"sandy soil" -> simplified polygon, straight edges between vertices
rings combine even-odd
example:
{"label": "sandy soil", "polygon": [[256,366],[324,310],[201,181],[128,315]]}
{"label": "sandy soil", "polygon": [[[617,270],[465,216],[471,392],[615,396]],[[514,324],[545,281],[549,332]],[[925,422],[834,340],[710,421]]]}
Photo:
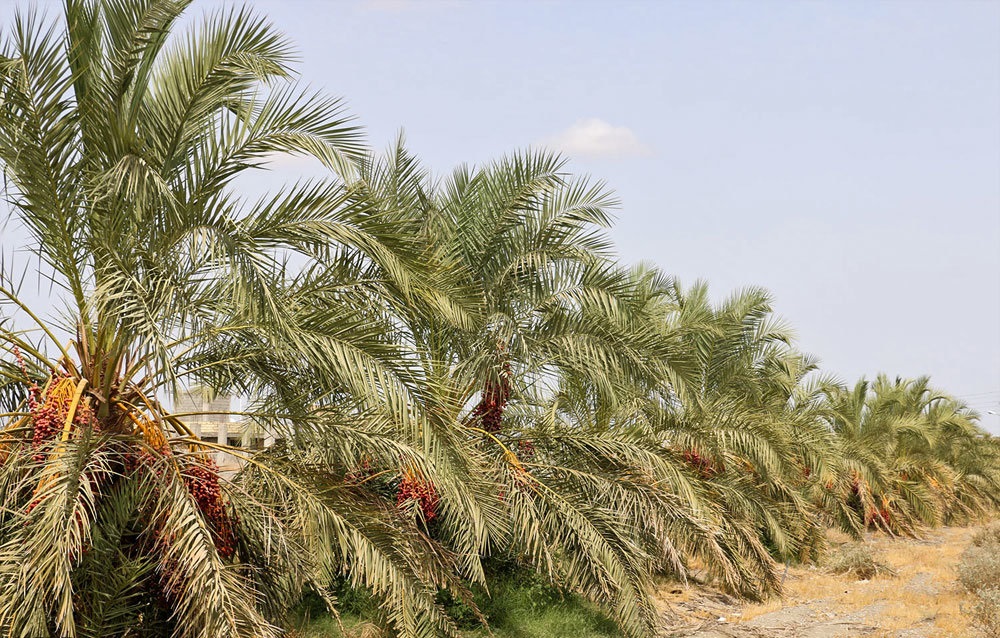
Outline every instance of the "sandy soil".
{"label": "sandy soil", "polygon": [[[743,604],[712,589],[700,586],[664,586],[659,593],[663,619],[662,638],[844,638],[869,635],[873,638],[971,638],[975,636],[962,609],[969,601],[958,586],[955,568],[959,557],[978,527],[931,530],[921,539],[892,539],[876,535],[870,541],[877,558],[895,569],[896,575],[860,581],[848,575],[833,575],[820,568],[790,568],[787,573],[784,598],[761,604]],[[831,533],[832,550],[848,540],[844,537]]]}

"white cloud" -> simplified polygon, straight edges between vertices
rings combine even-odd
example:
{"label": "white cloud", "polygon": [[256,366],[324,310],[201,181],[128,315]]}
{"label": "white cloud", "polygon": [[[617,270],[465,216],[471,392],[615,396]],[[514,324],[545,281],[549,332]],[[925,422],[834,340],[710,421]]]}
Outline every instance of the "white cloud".
{"label": "white cloud", "polygon": [[543,144],[571,155],[606,158],[617,158],[647,155],[651,152],[647,145],[642,144],[634,133],[628,128],[623,126],[615,126],[598,118],[591,117],[579,120],[567,129],[552,137],[542,141]]}

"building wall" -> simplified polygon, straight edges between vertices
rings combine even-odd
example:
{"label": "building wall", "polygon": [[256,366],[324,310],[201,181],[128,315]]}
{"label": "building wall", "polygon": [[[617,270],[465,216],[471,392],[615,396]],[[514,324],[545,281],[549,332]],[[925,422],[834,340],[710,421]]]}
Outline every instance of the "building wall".
{"label": "building wall", "polygon": [[[240,447],[259,447],[265,443],[260,434],[254,433],[245,420],[234,420],[232,413],[232,398],[228,395],[212,396],[211,391],[199,388],[195,388],[178,394],[174,402],[174,413],[182,415],[178,419],[192,431],[194,435],[209,443],[226,443],[231,446]],[[216,462],[224,469],[235,469],[239,464],[239,459],[222,451],[214,452]]]}

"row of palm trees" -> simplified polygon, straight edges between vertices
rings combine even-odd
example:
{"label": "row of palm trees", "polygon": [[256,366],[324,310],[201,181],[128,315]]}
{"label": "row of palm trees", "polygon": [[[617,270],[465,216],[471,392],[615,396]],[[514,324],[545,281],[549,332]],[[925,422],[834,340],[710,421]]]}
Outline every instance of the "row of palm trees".
{"label": "row of palm trees", "polygon": [[[569,175],[562,159],[544,151],[523,152],[435,180],[399,139],[385,154],[371,154],[339,101],[301,88],[294,77],[292,45],[249,9],[213,13],[184,33],[172,32],[188,0],[66,0],[62,19],[50,22],[29,11],[17,14],[0,57],[0,157],[13,220],[26,231],[53,296],[44,312],[23,301],[10,269],[0,282],[0,630],[10,636],[274,636],[306,591],[336,607],[332,586],[345,581],[381,601],[377,621],[398,636],[459,635],[440,592],[475,607],[471,591],[489,585],[491,557],[519,563],[600,604],[628,636],[649,636],[657,620],[650,596],[654,577],[684,578],[697,565],[730,592],[756,599],[780,592],[779,563],[820,557],[827,526],[901,534],[981,516],[1000,504],[1000,445],[978,427],[975,412],[921,380],[878,378],[848,388],[818,373],[816,361],[795,349],[789,328],[774,316],[768,292],[750,288],[714,304],[704,284],[685,287],[653,266],[623,267],[606,234],[617,201],[604,185]],[[249,398],[237,415],[279,438],[277,445],[256,451],[197,440],[166,398],[194,385]],[[251,200],[241,196],[236,178],[264,168],[277,152],[315,157],[329,172]],[[241,461],[238,473],[220,472],[210,458],[221,449]]]}

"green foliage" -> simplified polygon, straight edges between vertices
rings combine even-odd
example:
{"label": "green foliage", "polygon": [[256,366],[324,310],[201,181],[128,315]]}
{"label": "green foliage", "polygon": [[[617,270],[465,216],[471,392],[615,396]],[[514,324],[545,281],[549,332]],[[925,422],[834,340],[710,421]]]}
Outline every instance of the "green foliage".
{"label": "green foliage", "polygon": [[[492,635],[502,638],[597,638],[619,636],[620,632],[616,624],[595,606],[550,584],[532,573],[520,568],[490,574],[491,593],[479,592],[476,597],[477,606],[489,620],[489,633],[466,605],[445,595],[445,606],[462,627],[462,635],[468,638]],[[365,635],[366,623],[374,617],[371,609],[344,613],[340,623],[323,613],[318,605],[311,614],[301,612],[293,635],[297,638],[339,638],[345,635],[340,628],[341,623],[347,630],[346,636]]]}
{"label": "green foliage", "polygon": [[498,635],[525,636],[618,636],[618,630],[614,622],[594,606],[579,597],[556,586],[523,567],[515,567],[492,577],[490,595],[477,597],[477,602]]}
{"label": "green foliage", "polygon": [[[582,637],[593,638],[619,636],[620,631],[614,622],[591,604],[573,595],[561,596],[550,588],[537,584],[525,587],[508,584],[502,584],[495,589],[492,601],[487,607],[494,635],[504,638]],[[485,630],[469,631],[470,636],[488,636]]]}

